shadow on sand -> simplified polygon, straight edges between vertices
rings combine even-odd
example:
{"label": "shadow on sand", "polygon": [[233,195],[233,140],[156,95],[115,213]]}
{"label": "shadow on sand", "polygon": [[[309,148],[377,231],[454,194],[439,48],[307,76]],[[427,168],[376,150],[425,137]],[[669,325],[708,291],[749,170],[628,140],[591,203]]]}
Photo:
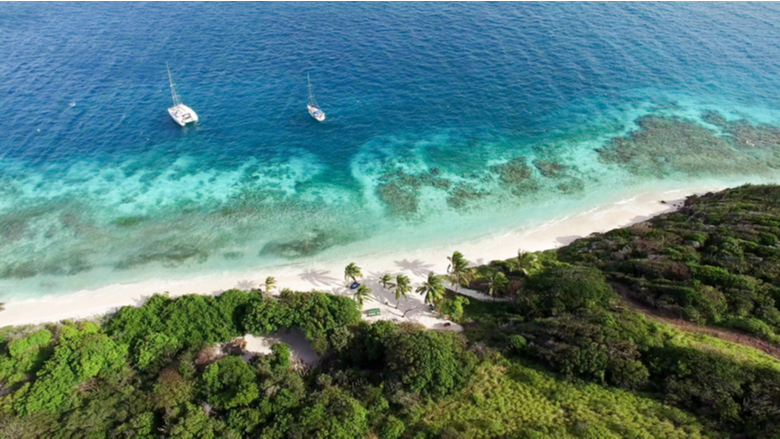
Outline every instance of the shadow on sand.
{"label": "shadow on sand", "polygon": [[314,350],[301,329],[293,328],[287,330],[283,329],[273,334],[260,337],[244,337],[254,341],[251,346],[247,346],[247,351],[249,358],[254,354],[266,354],[270,353],[270,348],[273,344],[280,343],[287,344],[290,348],[292,358],[308,365],[312,365],[317,363],[320,357]]}
{"label": "shadow on sand", "polygon": [[433,265],[420,260],[409,261],[405,259],[401,261],[395,261],[395,264],[403,270],[410,272],[416,276],[421,277],[426,277],[432,270]]}
{"label": "shadow on sand", "polygon": [[330,272],[329,270],[314,270],[308,269],[299,275],[300,278],[312,284],[317,287],[326,287],[331,286],[342,285],[343,283],[341,280],[331,276],[329,276]]}
{"label": "shadow on sand", "polygon": [[569,244],[573,242],[582,237],[583,236],[577,235],[571,235],[567,236],[563,236],[556,238],[556,242],[564,246]]}
{"label": "shadow on sand", "polygon": [[256,286],[255,281],[247,280],[243,280],[238,282],[235,288],[239,290],[245,291],[249,291],[256,288]]}

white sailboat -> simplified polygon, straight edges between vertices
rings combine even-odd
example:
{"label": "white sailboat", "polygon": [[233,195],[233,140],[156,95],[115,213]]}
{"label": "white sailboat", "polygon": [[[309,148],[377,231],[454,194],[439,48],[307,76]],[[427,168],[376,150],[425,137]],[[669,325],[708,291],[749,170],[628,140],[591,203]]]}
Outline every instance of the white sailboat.
{"label": "white sailboat", "polygon": [[311,116],[316,120],[321,122],[325,120],[325,113],[321,110],[317,104],[312,91],[309,74],[307,73],[308,86],[309,90],[309,96],[307,106],[308,111]]}
{"label": "white sailboat", "polygon": [[198,122],[198,116],[192,109],[181,102],[176,92],[168,64],[166,63],[169,79],[173,102],[173,107],[168,108],[168,111],[171,116],[180,126],[184,126],[188,123]]}

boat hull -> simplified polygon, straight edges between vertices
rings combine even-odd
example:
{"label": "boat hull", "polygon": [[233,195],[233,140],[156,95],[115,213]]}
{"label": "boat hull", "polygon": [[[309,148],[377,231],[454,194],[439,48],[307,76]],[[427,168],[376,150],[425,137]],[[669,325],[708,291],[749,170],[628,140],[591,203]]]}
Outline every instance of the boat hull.
{"label": "boat hull", "polygon": [[310,115],[316,120],[320,122],[324,121],[325,119],[325,113],[320,110],[319,108],[312,105],[307,105],[307,108]]}
{"label": "boat hull", "polygon": [[182,127],[190,123],[198,122],[198,116],[192,109],[187,106],[183,104],[179,104],[169,108],[168,111],[173,120],[177,123]]}

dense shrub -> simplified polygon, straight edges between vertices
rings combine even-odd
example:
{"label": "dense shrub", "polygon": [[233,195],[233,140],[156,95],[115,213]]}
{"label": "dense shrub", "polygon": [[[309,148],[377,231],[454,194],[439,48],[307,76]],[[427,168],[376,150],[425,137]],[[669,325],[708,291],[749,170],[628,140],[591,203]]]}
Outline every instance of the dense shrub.
{"label": "dense shrub", "polygon": [[177,348],[181,345],[178,340],[163,333],[155,333],[147,334],[144,338],[137,341],[134,350],[134,362],[136,367],[140,369],[145,369],[153,362],[164,362],[165,359],[176,352]]}
{"label": "dense shrub", "polygon": [[441,302],[438,309],[441,314],[447,316],[452,320],[457,322],[461,320],[464,311],[463,306],[469,304],[469,299],[459,295],[454,297],[446,296]]}
{"label": "dense shrub", "polygon": [[516,352],[521,352],[527,347],[528,343],[526,338],[519,334],[514,334],[509,337],[509,347]]}
{"label": "dense shrub", "polygon": [[648,355],[649,363],[656,383],[664,393],[667,401],[674,404],[728,424],[736,424],[743,422],[741,403],[744,397],[743,385],[751,381],[753,377],[750,371],[719,355],[702,352],[697,350],[666,346],[662,348],[651,349]]}
{"label": "dense shrub", "polygon": [[7,346],[7,355],[0,357],[0,382],[4,383],[7,387],[24,380],[30,374],[34,373],[40,369],[44,362],[51,355],[50,343],[52,339],[52,333],[45,329],[41,329],[21,338],[10,341]]}
{"label": "dense shrub", "polygon": [[248,308],[243,320],[243,325],[249,332],[259,335],[274,332],[281,328],[297,327],[303,330],[307,338],[318,353],[324,352],[329,346],[329,337],[339,328],[356,324],[360,321],[360,313],[354,301],[345,297],[316,292],[308,293],[300,293],[284,291],[278,300],[270,298],[252,303]]}
{"label": "dense shrub", "polygon": [[525,289],[517,300],[526,312],[547,316],[592,309],[596,307],[605,305],[615,295],[603,275],[597,268],[563,265],[558,265],[540,272],[528,279]]}
{"label": "dense shrub", "polygon": [[259,397],[259,391],[256,381],[256,374],[240,356],[228,356],[208,366],[202,375],[200,385],[206,399],[213,407],[228,409],[243,405],[247,405]]}
{"label": "dense shrub", "polygon": [[401,438],[406,428],[403,422],[399,419],[393,416],[389,416],[387,420],[384,424],[381,429],[381,439],[396,439]]}
{"label": "dense shrub", "polygon": [[125,367],[126,345],[118,343],[100,331],[98,326],[92,323],[84,323],[78,326],[66,325],[61,328],[58,343],[52,357],[37,374],[37,379],[29,388],[29,392],[26,392],[28,384],[20,390],[23,396],[18,401],[17,410],[23,414],[41,411],[54,412],[70,406],[76,396],[72,391],[74,387],[94,377],[120,373]]}
{"label": "dense shrub", "polygon": [[386,351],[386,347],[390,340],[398,334],[399,330],[398,326],[390,322],[381,320],[369,325],[364,323],[358,327],[354,328],[353,335],[349,342],[340,352],[341,357],[347,364],[361,368],[381,370],[387,365]]}
{"label": "dense shrub", "polygon": [[553,318],[538,319],[530,323],[520,324],[516,329],[528,343],[522,351],[544,362],[555,370],[569,376],[575,376],[630,389],[642,389],[648,381],[649,373],[641,361],[641,353],[652,346],[659,346],[662,342],[658,336],[654,335],[643,320],[634,316],[630,313],[614,314],[600,312],[592,315],[561,316]]}
{"label": "dense shrub", "polygon": [[297,327],[303,330],[315,350],[321,354],[328,346],[328,336],[337,328],[357,324],[360,320],[360,312],[354,301],[347,297],[315,292],[309,293],[282,292],[280,299],[281,309],[279,327]]}
{"label": "dense shrub", "polygon": [[263,300],[259,300],[251,304],[248,308],[246,313],[242,319],[242,325],[248,332],[256,335],[260,335],[273,333],[277,331],[281,322],[281,308],[277,300],[272,298]]}
{"label": "dense shrub", "polygon": [[202,438],[236,438],[240,437],[237,432],[233,431],[221,420],[211,417],[205,413],[201,406],[191,403],[187,403],[179,409],[171,412],[166,417],[165,427],[162,432],[169,437],[185,438],[189,439]]}
{"label": "dense shrub", "polygon": [[155,405],[160,408],[169,409],[183,404],[192,400],[194,395],[195,387],[194,381],[182,376],[176,369],[169,368],[162,371],[154,384],[153,391]]}
{"label": "dense shrub", "polygon": [[445,394],[462,384],[469,375],[476,362],[475,355],[465,350],[464,340],[451,332],[437,332],[414,330],[400,332],[386,341],[385,355],[389,382],[400,385],[407,390],[418,394],[440,396]]}
{"label": "dense shrub", "polygon": [[359,402],[337,387],[329,387],[324,390],[315,394],[311,401],[303,408],[295,420],[295,424],[291,427],[290,437],[297,438],[344,438],[342,439],[364,437],[368,429],[368,412]]}
{"label": "dense shrub", "polygon": [[200,349],[211,343],[224,342],[244,333],[239,314],[254,301],[259,299],[256,294],[232,291],[216,297],[189,295],[171,299],[166,296],[154,295],[141,307],[123,307],[106,325],[106,333],[131,346],[133,355],[137,362],[137,366],[142,368],[149,364],[156,355],[168,352],[175,352],[182,349]]}

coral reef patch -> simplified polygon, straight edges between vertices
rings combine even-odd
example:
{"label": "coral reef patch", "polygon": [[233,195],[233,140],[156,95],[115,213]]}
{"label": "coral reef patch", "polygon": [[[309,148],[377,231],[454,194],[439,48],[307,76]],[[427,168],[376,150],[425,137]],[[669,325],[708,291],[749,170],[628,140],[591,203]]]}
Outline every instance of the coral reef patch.
{"label": "coral reef patch", "polygon": [[780,167],[780,129],[764,124],[754,125],[745,120],[729,121],[716,112],[706,112],[703,116],[704,121],[721,128],[723,135],[697,122],[674,116],[645,116],[636,121],[640,128],[624,136],[613,138],[607,145],[597,150],[603,162],[617,164],[637,175],[664,178],[679,172],[689,176],[765,174]]}

